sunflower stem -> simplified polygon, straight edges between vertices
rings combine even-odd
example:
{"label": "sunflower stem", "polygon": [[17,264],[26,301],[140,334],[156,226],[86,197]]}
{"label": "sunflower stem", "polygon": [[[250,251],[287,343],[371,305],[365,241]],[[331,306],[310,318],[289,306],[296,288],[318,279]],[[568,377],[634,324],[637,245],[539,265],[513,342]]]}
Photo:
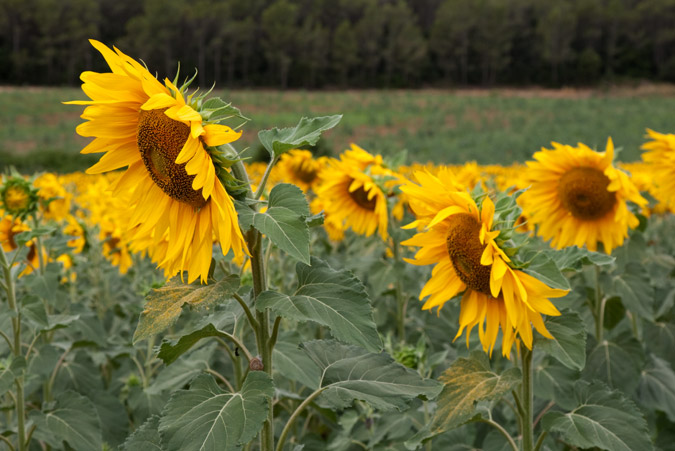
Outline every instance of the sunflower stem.
{"label": "sunflower stem", "polygon": [[596,323],[596,338],[599,343],[603,340],[604,324],[604,303],[602,299],[600,287],[600,268],[596,264],[595,269],[595,303],[596,313],[595,317]]}
{"label": "sunflower stem", "polygon": [[533,351],[529,349],[521,342],[522,370],[522,394],[521,398],[523,411],[523,415],[522,422],[523,428],[522,451],[533,451],[534,442],[533,431],[533,377],[532,359]]}
{"label": "sunflower stem", "polygon": [[[253,283],[254,304],[260,294],[267,289],[265,261],[262,250],[263,236],[258,230],[252,228],[245,233],[248,248],[251,255],[251,268]],[[272,351],[274,344],[270,339],[270,326],[269,309],[262,311],[256,311],[256,324],[251,324],[255,329],[256,343],[263,365],[263,370],[272,377]],[[268,417],[263,426],[260,437],[262,451],[272,451],[274,447],[273,403],[269,402]],[[248,187],[247,198],[254,198],[250,185],[248,175],[242,162],[237,160],[231,168],[234,175]],[[250,207],[256,211],[258,205],[254,204]],[[232,152],[237,153],[230,145]],[[260,189],[264,187],[263,182]]]}
{"label": "sunflower stem", "polygon": [[272,169],[278,160],[278,156],[275,155],[270,161],[263,175],[259,186],[255,194],[255,198],[257,201],[261,197],[264,192],[266,184]]}
{"label": "sunflower stem", "polygon": [[[9,307],[15,314],[12,319],[13,335],[13,344],[12,349],[14,357],[21,357],[21,313],[16,300],[16,296],[15,281],[12,275],[11,266],[8,261],[3,248],[0,245],[0,266],[2,267],[5,280],[6,291]],[[25,451],[27,448],[26,434],[25,427],[25,408],[24,389],[23,385],[24,381],[23,374],[15,379],[16,391],[15,403],[17,418],[18,440],[18,451]]]}

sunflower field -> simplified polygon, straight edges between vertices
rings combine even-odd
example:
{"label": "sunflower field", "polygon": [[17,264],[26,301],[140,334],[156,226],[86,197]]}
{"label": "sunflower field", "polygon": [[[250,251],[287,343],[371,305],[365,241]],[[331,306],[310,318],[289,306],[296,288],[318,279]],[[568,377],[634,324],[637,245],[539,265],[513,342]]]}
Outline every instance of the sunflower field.
{"label": "sunflower field", "polygon": [[350,142],[336,158],[312,153],[323,132],[339,126],[341,115],[301,118],[295,127],[261,130],[257,136],[270,161],[249,162],[238,143],[248,121],[245,111],[178,78],[158,80],[141,62],[93,40],[111,71],[81,73],[85,100],[71,100],[67,108],[84,108],[77,134],[92,139],[81,153],[103,155],[84,173],[26,175],[11,169],[0,180],[0,450],[168,450],[514,450],[675,450],[675,134],[646,130],[640,162],[618,163],[612,138],[598,151],[582,143],[552,143],[517,165],[441,165],[406,161],[406,154],[384,158]]}

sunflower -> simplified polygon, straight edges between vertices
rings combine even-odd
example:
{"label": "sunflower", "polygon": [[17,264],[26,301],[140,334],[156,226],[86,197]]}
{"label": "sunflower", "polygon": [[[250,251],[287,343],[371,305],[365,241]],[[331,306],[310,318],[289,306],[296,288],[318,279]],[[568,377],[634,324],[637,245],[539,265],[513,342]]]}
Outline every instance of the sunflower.
{"label": "sunflower", "polygon": [[220,243],[224,253],[232,249],[236,256],[246,252],[233,203],[217,175],[227,170],[215,166],[213,159],[214,147],[235,141],[241,134],[224,125],[206,124],[197,108],[198,104],[190,95],[187,103],[183,96],[186,87],[179,88],[166,78],[163,85],[140,64],[117,49],[111,50],[100,42],[90,40],[91,44],[103,55],[112,72],[104,73],[82,72],[83,90],[92,100],[66,102],[70,104],[87,105],[82,118],[87,121],[76,128],[81,136],[96,138],[82,150],[84,154],[106,152],[97,163],[86,171],[90,175],[128,167],[113,187],[115,195],[128,194],[129,206],[134,210],[127,228],[135,230],[131,239],[145,242],[152,246],[166,241],[167,247],[159,264],[160,268],[188,272],[188,283],[200,277],[202,282],[206,281],[211,260],[214,238]]}
{"label": "sunflower", "polygon": [[614,146],[610,137],[605,152],[597,152],[580,143],[577,148],[552,142],[554,149],[544,149],[534,154],[535,161],[528,161],[524,181],[531,187],[518,199],[525,215],[532,224],[538,227],[538,233],[546,240],[552,240],[551,245],[559,249],[574,245],[581,247],[585,245],[590,251],[596,251],[598,241],[602,242],[605,252],[610,253],[615,248],[623,244],[629,229],[639,225],[639,219],[628,209],[627,201],[631,201],[643,208],[647,203],[626,173],[613,167]]}
{"label": "sunflower", "polygon": [[641,149],[647,151],[642,154],[642,158],[645,162],[650,164],[650,172],[653,182],[653,196],[671,210],[675,210],[675,134],[663,134],[647,129],[648,135],[646,135],[653,140],[642,145]]}
{"label": "sunflower", "polygon": [[294,149],[282,155],[276,167],[280,175],[281,180],[285,182],[294,184],[301,188],[303,192],[307,193],[315,187],[319,181],[319,174],[324,165],[325,158],[315,159],[310,151],[306,150]]}
{"label": "sunflower", "polygon": [[[15,218],[10,215],[6,215],[0,221],[0,244],[5,252],[10,252],[18,249],[18,244],[15,239],[16,235],[22,232],[29,231],[32,229],[19,218]],[[40,257],[37,251],[37,240],[33,239],[24,244],[28,247],[28,253],[23,261],[26,266],[19,276],[22,277],[31,273],[40,266]],[[42,250],[42,261],[46,262],[48,256],[43,246]]]}
{"label": "sunflower", "polygon": [[55,174],[45,173],[34,180],[33,184],[38,190],[38,195],[45,219],[52,219],[58,221],[66,220],[70,211],[72,195],[67,191]]}
{"label": "sunflower", "polygon": [[418,219],[404,228],[423,227],[423,231],[404,241],[403,245],[420,247],[414,258],[406,261],[416,265],[435,265],[431,276],[420,293],[420,300],[426,299],[422,309],[427,310],[437,307],[439,311],[447,301],[462,293],[459,327],[455,340],[466,330],[467,347],[473,326],[478,326],[480,341],[485,352],[492,354],[500,327],[502,331],[502,354],[509,359],[512,345],[518,336],[530,350],[533,339],[532,326],[545,337],[552,338],[540,315],[560,315],[559,311],[548,299],[566,296],[567,290],[553,289],[537,279],[513,267],[510,259],[498,244],[499,231],[494,228],[495,205],[489,197],[484,197],[480,205],[466,192],[457,190],[450,170],[440,170],[438,177],[426,172],[419,172],[414,175],[419,185],[407,180],[400,189],[409,196],[410,206]]}
{"label": "sunflower", "polygon": [[383,166],[382,157],[372,155],[353,143],[351,149],[346,151],[341,155],[339,160],[332,159],[328,162],[328,166],[321,172],[321,183],[317,194],[323,204],[326,217],[330,217],[333,224],[342,224],[343,229],[351,228],[355,232],[361,235],[370,236],[377,230],[382,239],[386,240],[388,236],[388,229],[387,197],[382,187],[386,185],[391,186],[392,182],[397,183],[398,178],[395,173]]}

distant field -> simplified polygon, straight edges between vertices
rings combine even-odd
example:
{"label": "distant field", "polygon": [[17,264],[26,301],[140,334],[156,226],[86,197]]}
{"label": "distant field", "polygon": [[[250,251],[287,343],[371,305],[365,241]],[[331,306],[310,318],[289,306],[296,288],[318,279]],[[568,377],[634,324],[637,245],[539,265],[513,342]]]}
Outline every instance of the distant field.
{"label": "distant field", "polygon": [[[495,163],[507,164],[528,159],[533,152],[553,141],[574,144],[580,141],[603,150],[608,135],[612,137],[617,147],[624,147],[619,159],[626,161],[638,160],[646,127],[665,132],[675,132],[675,86],[649,86],[645,88],[602,91],[578,90],[512,90],[508,89],[453,91],[434,90],[305,92],[301,91],[251,91],[219,92],[221,96],[237,105],[252,121],[246,124],[238,148],[249,147],[253,153],[258,150],[257,131],[272,126],[285,127],[295,125],[300,117],[342,113],[344,118],[338,127],[326,135],[321,151],[336,154],[354,142],[372,152],[392,154],[407,148],[410,161],[433,161],[437,163],[461,163],[474,160],[481,164]],[[97,156],[76,156],[87,140],[76,135],[75,128],[80,121],[81,107],[60,104],[65,100],[86,98],[79,89],[21,88],[0,87],[0,168],[12,164],[27,172],[41,169],[63,171],[83,169]]]}

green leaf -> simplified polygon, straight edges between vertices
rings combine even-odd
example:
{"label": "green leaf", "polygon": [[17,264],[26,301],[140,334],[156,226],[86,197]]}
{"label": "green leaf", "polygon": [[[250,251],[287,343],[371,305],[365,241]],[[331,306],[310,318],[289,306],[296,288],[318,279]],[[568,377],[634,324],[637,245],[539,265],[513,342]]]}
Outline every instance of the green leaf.
{"label": "green leaf", "polygon": [[161,445],[159,431],[159,416],[154,415],[148,418],[148,420],[142,425],[130,436],[126,440],[122,447],[122,451],[163,451],[164,449]]}
{"label": "green leaf", "polygon": [[227,337],[227,334],[220,331],[212,324],[207,324],[206,326],[187,335],[182,336],[179,340],[175,341],[163,340],[157,355],[166,365],[173,363],[176,359],[186,352],[196,343],[203,338],[212,337]]}
{"label": "green leaf", "polygon": [[248,374],[240,392],[232,394],[221,389],[210,375],[202,375],[195,379],[188,390],[181,390],[175,393],[168,402],[161,419],[159,429],[163,444],[167,450],[194,451],[207,449],[234,450],[253,439],[258,433],[267,417],[269,399],[274,395],[274,387],[271,379],[265,372],[255,371]]}
{"label": "green leaf", "polygon": [[573,246],[560,250],[552,250],[545,252],[556,264],[561,271],[579,271],[583,265],[592,265],[603,266],[611,264],[616,260],[613,256],[602,253],[589,251],[586,249]]}
{"label": "green leaf", "polygon": [[21,232],[15,235],[14,238],[15,243],[20,247],[24,246],[26,243],[35,238],[51,234],[57,230],[57,229],[53,227],[49,227],[41,226],[27,231]]}
{"label": "green leaf", "polygon": [[0,396],[1,396],[13,387],[16,379],[26,370],[26,361],[24,356],[18,356],[13,358],[10,363],[9,356],[6,361],[0,361]]}
{"label": "green leaf", "polygon": [[211,307],[216,303],[230,297],[237,289],[240,283],[238,275],[230,275],[216,284],[207,285],[185,284],[181,283],[179,277],[174,277],[163,287],[153,290],[146,298],[147,302],[140,316],[139,323],[134,334],[133,341],[135,343],[163,331],[175,322],[179,317],[185,304],[198,310],[205,310]]}
{"label": "green leaf", "polygon": [[632,337],[630,331],[625,331],[612,340],[604,340],[594,346],[587,358],[587,364],[583,373],[587,379],[599,379],[606,383],[613,388],[618,388],[627,393],[631,393],[637,384],[642,366],[643,352],[640,343]]}
{"label": "green leaf", "polygon": [[580,316],[575,312],[568,310],[563,310],[561,316],[548,316],[545,322],[546,327],[554,338],[553,340],[537,335],[535,342],[537,349],[540,349],[554,357],[570,369],[582,370],[584,368],[586,359],[586,333],[584,324]]}
{"label": "green leaf", "polygon": [[567,290],[571,288],[567,279],[562,273],[554,261],[550,258],[543,254],[539,254],[523,271],[541,281],[550,287],[560,289]]}
{"label": "green leaf", "polygon": [[159,394],[163,391],[173,391],[182,387],[210,367],[210,363],[217,345],[214,343],[210,343],[184,356],[170,366],[163,368],[154,381],[145,391],[149,395]]}
{"label": "green leaf", "polygon": [[486,354],[480,351],[473,351],[469,358],[458,358],[443,374],[440,379],[444,384],[443,389],[437,400],[437,409],[430,425],[430,430],[434,435],[454,428],[468,420],[474,415],[476,403],[480,401],[498,399],[521,383],[521,373],[519,368],[509,368],[500,375],[491,370],[489,360]]}
{"label": "green leaf", "polygon": [[338,124],[343,115],[335,115],[312,118],[302,118],[295,128],[273,129],[260,131],[258,134],[259,140],[268,151],[272,157],[277,157],[285,152],[298,147],[315,145],[320,137],[321,132],[332,128]]}
{"label": "green leaf", "polygon": [[94,404],[87,398],[71,390],[67,390],[55,396],[56,405],[53,410],[45,411],[30,411],[29,418],[34,422],[36,427],[33,438],[44,441],[53,447],[61,449],[63,440],[67,442],[70,447],[77,451],[83,451],[100,450],[103,445],[100,420]]}
{"label": "green leaf", "polygon": [[545,430],[560,433],[567,444],[581,448],[589,448],[596,447],[604,450],[619,451],[649,450],[653,449],[646,422],[637,407],[619,391],[613,391],[598,381],[591,383],[584,381],[578,381],[575,385],[575,396],[577,400],[577,407],[569,412],[549,412],[542,418],[542,424]]}
{"label": "green leaf", "polygon": [[653,355],[651,355],[650,361],[646,368],[642,370],[638,387],[638,398],[643,405],[652,410],[664,411],[671,422],[675,422],[675,373],[668,362]]}
{"label": "green leaf", "polygon": [[310,216],[309,206],[305,195],[300,188],[294,185],[286,183],[282,183],[277,185],[270,191],[268,203],[269,207],[284,207],[289,209],[298,214],[306,217]]}
{"label": "green leaf", "polygon": [[200,114],[205,121],[216,122],[232,117],[238,117],[249,122],[250,119],[244,116],[239,109],[231,104],[226,102],[219,98],[215,97],[207,100],[202,104],[199,110]]}
{"label": "green leaf", "polygon": [[412,398],[423,396],[432,400],[439,392],[441,387],[437,381],[422,378],[418,373],[395,362],[391,356],[383,353],[369,353],[358,347],[345,345],[333,340],[317,340],[301,344],[301,347],[318,367],[321,372],[320,385],[322,392],[318,400],[320,404],[325,404],[334,409],[343,409],[349,407],[356,400],[365,401],[374,408],[382,410],[404,409]]}
{"label": "green leaf", "polygon": [[319,369],[307,355],[307,354],[300,349],[298,345],[282,341],[275,344],[273,353],[274,370],[287,378],[298,382],[313,390],[318,389],[321,375]]}
{"label": "green leaf", "polygon": [[253,222],[254,227],[269,238],[275,245],[290,255],[304,263],[309,264],[310,260],[309,247],[309,229],[304,217],[285,207],[271,207],[264,213],[257,213],[254,215]]}
{"label": "green leaf", "polygon": [[653,304],[654,296],[654,290],[649,281],[649,277],[643,267],[636,263],[630,263],[626,265],[626,272],[613,278],[614,284],[614,289],[621,298],[624,306],[629,310],[640,315],[642,317],[651,321],[654,320]]}
{"label": "green leaf", "polygon": [[563,365],[556,359],[548,355],[537,352],[534,356],[533,370],[534,372],[534,390],[538,398],[555,401],[557,405],[574,407],[576,404],[570,404],[569,398],[575,381],[579,379],[580,372],[569,368]]}
{"label": "green leaf", "polygon": [[261,311],[267,308],[271,309],[276,315],[299,321],[313,321],[331,328],[333,336],[346,342],[359,345],[371,351],[381,351],[382,342],[373,319],[372,308],[364,286],[352,273],[346,270],[335,271],[319,258],[312,258],[310,267],[299,262],[296,266],[299,283],[295,293],[291,296],[271,291],[262,292],[256,301],[256,308]]}

